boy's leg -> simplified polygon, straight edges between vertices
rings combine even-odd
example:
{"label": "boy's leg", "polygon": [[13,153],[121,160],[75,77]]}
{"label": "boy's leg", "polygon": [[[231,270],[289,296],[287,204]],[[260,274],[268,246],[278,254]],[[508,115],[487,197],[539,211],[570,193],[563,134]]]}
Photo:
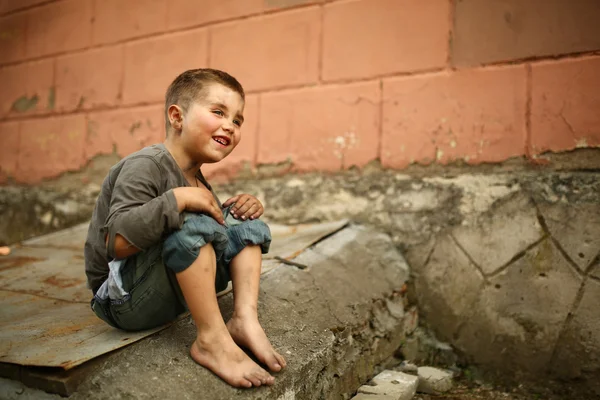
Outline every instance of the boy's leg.
{"label": "boy's leg", "polygon": [[201,365],[209,369],[231,385],[241,387],[259,386],[263,384],[271,384],[275,381],[272,376],[248,357],[234,342],[225,325],[218,306],[215,288],[216,258],[213,246],[209,243],[202,247],[196,260],[187,269],[176,273],[176,277],[197,328],[197,337],[190,350],[192,358]]}
{"label": "boy's leg", "polygon": [[234,302],[234,311],[232,317],[227,323],[227,328],[235,342],[251,350],[256,357],[273,371],[278,372],[287,365],[283,357],[274,350],[258,320],[257,308],[262,259],[261,249],[260,245],[248,245],[232,259],[229,265],[231,278],[233,284]]}

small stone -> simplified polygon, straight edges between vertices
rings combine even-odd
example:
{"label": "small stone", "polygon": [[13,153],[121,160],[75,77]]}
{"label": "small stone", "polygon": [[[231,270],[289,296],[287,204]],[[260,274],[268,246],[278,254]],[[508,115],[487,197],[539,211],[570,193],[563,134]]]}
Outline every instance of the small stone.
{"label": "small stone", "polygon": [[6,246],[2,246],[1,248],[0,246],[0,256],[5,256],[10,255],[11,251],[10,247]]}
{"label": "small stone", "polygon": [[352,399],[350,400],[395,400],[396,398],[397,397],[386,395],[366,394],[362,393],[358,393],[356,396],[352,397]]}
{"label": "small stone", "polygon": [[413,375],[417,375],[418,373],[418,369],[417,365],[405,360],[406,361],[402,361],[400,365],[395,368],[398,371],[409,374]]}
{"label": "small stone", "polygon": [[[385,370],[372,379],[369,385],[363,385],[358,390],[358,394],[389,396],[390,399],[399,400],[410,400],[415,395],[418,383],[418,377],[395,371],[389,370]],[[380,397],[383,398],[389,398],[387,397]]]}
{"label": "small stone", "polygon": [[433,394],[437,394],[446,392],[451,389],[453,384],[452,379],[452,374],[448,372],[432,367],[418,367],[418,379],[419,381],[417,390],[422,393]]}

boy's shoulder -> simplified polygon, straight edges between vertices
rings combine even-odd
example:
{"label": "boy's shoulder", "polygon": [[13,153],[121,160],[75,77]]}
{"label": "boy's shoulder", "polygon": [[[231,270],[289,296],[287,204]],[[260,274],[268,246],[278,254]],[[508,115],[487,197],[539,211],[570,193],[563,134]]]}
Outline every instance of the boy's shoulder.
{"label": "boy's shoulder", "polygon": [[113,184],[117,182],[119,176],[126,175],[128,180],[142,181],[147,180],[158,180],[163,181],[165,177],[176,174],[177,166],[164,144],[160,143],[146,147],[128,155],[111,167],[107,177],[107,181]]}
{"label": "boy's shoulder", "polygon": [[134,165],[134,160],[138,160],[137,164],[145,164],[149,161],[151,161],[159,166],[165,164],[169,164],[170,158],[168,151],[162,143],[148,146],[143,148],[124,157],[111,168],[111,174],[121,170],[125,164]]}

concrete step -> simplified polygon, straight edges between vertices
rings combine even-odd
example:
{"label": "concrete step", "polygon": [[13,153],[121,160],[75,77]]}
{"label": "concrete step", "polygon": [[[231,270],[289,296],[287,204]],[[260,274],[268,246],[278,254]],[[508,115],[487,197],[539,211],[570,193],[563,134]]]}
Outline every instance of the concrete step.
{"label": "concrete step", "polygon": [[[388,236],[367,228],[353,225],[343,229],[304,252],[294,260],[309,267],[303,270],[290,265],[281,264],[262,279],[259,307],[260,319],[274,346],[289,361],[286,370],[276,375],[276,382],[273,386],[247,390],[234,389],[205,369],[195,364],[188,354],[189,347],[195,337],[195,328],[189,318],[181,320],[166,330],[105,357],[83,381],[71,399],[155,398],[168,399],[273,399],[284,400],[349,398],[363,384],[374,375],[374,367],[401,346],[406,329],[413,329],[414,315],[404,312],[404,285],[409,276],[408,266]],[[232,313],[232,296],[228,295],[219,300],[222,312],[226,320]]]}

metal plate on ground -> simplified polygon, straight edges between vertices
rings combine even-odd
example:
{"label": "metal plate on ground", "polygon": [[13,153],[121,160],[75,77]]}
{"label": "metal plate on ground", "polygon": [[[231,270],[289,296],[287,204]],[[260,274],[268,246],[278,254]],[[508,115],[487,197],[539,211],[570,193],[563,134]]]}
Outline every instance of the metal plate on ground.
{"label": "metal plate on ground", "polygon": [[[83,245],[87,232],[87,224],[82,224],[64,231],[29,240],[16,247],[11,255],[0,258],[0,363],[8,363],[26,366],[55,367],[67,370],[108,352],[130,344],[166,327],[135,333],[121,331],[110,327],[94,315],[90,308],[91,292],[86,287],[83,254]],[[273,257],[288,259],[295,257],[308,247],[346,226],[347,220],[321,224],[310,224],[294,226],[271,225],[273,239],[270,253],[265,256],[262,273],[267,273],[280,265]]]}
{"label": "metal plate on ground", "polygon": [[307,224],[290,226],[273,224],[269,225],[272,233],[273,241],[270,249],[269,254],[265,255],[265,259],[272,259],[276,257],[280,257],[286,259],[292,259],[298,255],[304,250],[326,237],[340,230],[348,224],[348,220],[342,220],[338,221],[328,222],[317,224]]}

